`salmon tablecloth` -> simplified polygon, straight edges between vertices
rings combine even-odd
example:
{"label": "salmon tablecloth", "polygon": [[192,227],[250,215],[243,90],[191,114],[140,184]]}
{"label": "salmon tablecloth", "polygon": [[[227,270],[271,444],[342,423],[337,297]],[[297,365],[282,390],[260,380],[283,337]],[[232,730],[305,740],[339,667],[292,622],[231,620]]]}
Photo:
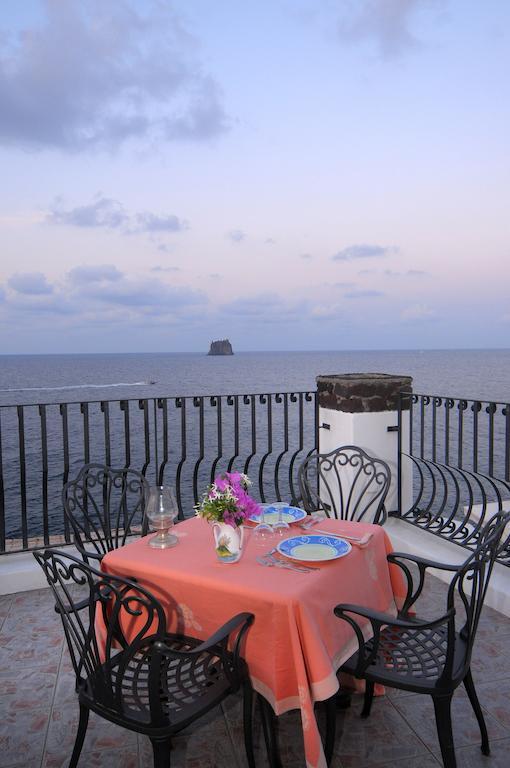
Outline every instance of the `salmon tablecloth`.
{"label": "salmon tablecloth", "polygon": [[[313,706],[314,702],[327,699],[338,690],[337,670],[358,647],[354,633],[347,623],[333,616],[333,607],[339,603],[353,603],[394,614],[405,593],[405,587],[398,569],[387,564],[386,554],[392,551],[391,542],[381,526],[333,520],[321,521],[320,528],[338,534],[362,535],[367,532],[374,533],[371,542],[364,550],[354,546],[348,556],[320,564],[320,570],[304,574],[287,569],[261,567],[255,559],[261,552],[248,529],[241,560],[234,564],[219,563],[215,554],[211,528],[203,519],[193,518],[180,523],[173,529],[180,541],[177,546],[162,551],[149,547],[147,538],[139,539],[107,554],[102,561],[102,570],[114,575],[135,577],[155,594],[165,608],[169,620],[168,630],[183,632],[204,639],[238,612],[248,611],[254,613],[255,619],[247,634],[244,654],[254,688],[270,702],[277,715],[298,707],[301,711],[307,768],[325,768],[326,764]],[[298,527],[292,534],[301,533]],[[371,636],[367,625],[366,636]]]}

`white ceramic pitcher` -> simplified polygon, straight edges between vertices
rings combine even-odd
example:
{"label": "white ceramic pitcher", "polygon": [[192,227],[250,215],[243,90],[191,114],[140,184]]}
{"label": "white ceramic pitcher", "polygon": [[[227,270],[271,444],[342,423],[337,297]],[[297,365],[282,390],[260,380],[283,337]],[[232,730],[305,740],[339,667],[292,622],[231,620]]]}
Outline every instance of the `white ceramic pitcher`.
{"label": "white ceramic pitcher", "polygon": [[237,527],[224,523],[215,522],[212,526],[215,543],[215,550],[219,561],[225,563],[233,563],[238,561],[241,557],[244,534],[244,530],[243,526]]}

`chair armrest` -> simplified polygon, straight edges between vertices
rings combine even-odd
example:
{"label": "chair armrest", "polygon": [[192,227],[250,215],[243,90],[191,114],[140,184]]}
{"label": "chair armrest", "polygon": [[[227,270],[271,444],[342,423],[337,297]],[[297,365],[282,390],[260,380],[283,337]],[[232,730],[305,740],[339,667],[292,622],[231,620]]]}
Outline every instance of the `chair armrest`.
{"label": "chair armrest", "polygon": [[240,641],[245,632],[254,619],[254,615],[246,612],[238,614],[228,621],[214,633],[209,638],[193,648],[185,651],[181,651],[171,648],[162,641],[158,641],[155,645],[158,651],[166,655],[170,655],[178,657],[186,657],[200,655],[201,653],[215,649],[227,640],[232,633],[240,629],[233,652],[237,658],[239,651]]}
{"label": "chair armrest", "polygon": [[[405,576],[407,584],[407,593],[403,605],[399,612],[399,617],[403,616],[407,616],[410,609],[421,594],[424,584],[426,572],[427,568],[436,568],[444,571],[457,572],[460,566],[451,564],[442,563],[411,554],[398,552],[393,552],[387,555],[387,562],[395,565],[399,567]],[[419,574],[418,586],[415,586],[412,574],[408,566],[400,560],[406,560],[415,564],[418,566]]]}
{"label": "chair armrest", "polygon": [[[356,677],[362,677],[366,669],[374,661],[377,656],[379,648],[381,629],[387,626],[396,627],[405,630],[431,629],[454,621],[455,609],[451,608],[442,616],[431,621],[407,620],[357,605],[347,604],[339,604],[334,609],[335,615],[349,623],[356,635],[358,643],[358,656],[356,668],[354,673]],[[350,614],[354,614],[369,620],[372,628],[371,647],[368,651],[363,633],[359,624]]]}
{"label": "chair armrest", "polygon": [[430,621],[425,621],[417,619],[413,619],[407,620],[361,606],[352,604],[339,604],[334,609],[334,613],[340,618],[345,618],[344,613],[353,613],[363,617],[369,619],[373,627],[380,627],[389,625],[405,629],[413,629],[432,628],[446,622],[455,615],[455,608],[451,609],[441,616]]}
{"label": "chair armrest", "polygon": [[397,558],[408,560],[426,568],[429,567],[450,571],[457,571],[462,565],[447,564],[435,561],[411,554],[399,552],[393,552],[387,555],[387,560],[390,562],[394,562],[398,565],[401,565],[397,560]]}

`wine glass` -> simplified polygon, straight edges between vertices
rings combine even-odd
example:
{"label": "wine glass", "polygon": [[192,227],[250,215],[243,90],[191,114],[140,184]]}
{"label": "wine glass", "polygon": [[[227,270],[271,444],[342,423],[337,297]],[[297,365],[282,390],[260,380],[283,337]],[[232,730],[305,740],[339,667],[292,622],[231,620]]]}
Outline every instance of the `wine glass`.
{"label": "wine glass", "polygon": [[282,538],[287,535],[290,529],[289,523],[284,520],[283,515],[284,511],[289,505],[285,502],[276,502],[271,505],[274,510],[278,515],[277,519],[272,525],[274,533],[277,537]]}
{"label": "wine glass", "polygon": [[152,528],[159,532],[149,540],[149,546],[162,549],[174,546],[178,543],[178,538],[168,531],[174,525],[174,520],[178,513],[178,509],[174,489],[172,486],[156,486],[150,488],[149,498],[146,506],[145,513],[149,521]]}
{"label": "wine glass", "polygon": [[253,530],[252,535],[257,547],[264,548],[271,542],[273,535],[273,528],[265,519],[265,510],[267,505],[261,505],[261,512],[259,516],[259,521]]}

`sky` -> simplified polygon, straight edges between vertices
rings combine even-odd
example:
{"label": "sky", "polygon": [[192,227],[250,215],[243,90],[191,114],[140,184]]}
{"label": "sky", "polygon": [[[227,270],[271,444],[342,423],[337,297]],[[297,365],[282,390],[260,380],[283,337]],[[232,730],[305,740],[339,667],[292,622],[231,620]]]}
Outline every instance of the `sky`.
{"label": "sky", "polygon": [[230,338],[235,351],[510,347],[510,3],[506,0],[219,0],[2,0],[0,23],[0,353],[129,352],[206,352],[212,339]]}

